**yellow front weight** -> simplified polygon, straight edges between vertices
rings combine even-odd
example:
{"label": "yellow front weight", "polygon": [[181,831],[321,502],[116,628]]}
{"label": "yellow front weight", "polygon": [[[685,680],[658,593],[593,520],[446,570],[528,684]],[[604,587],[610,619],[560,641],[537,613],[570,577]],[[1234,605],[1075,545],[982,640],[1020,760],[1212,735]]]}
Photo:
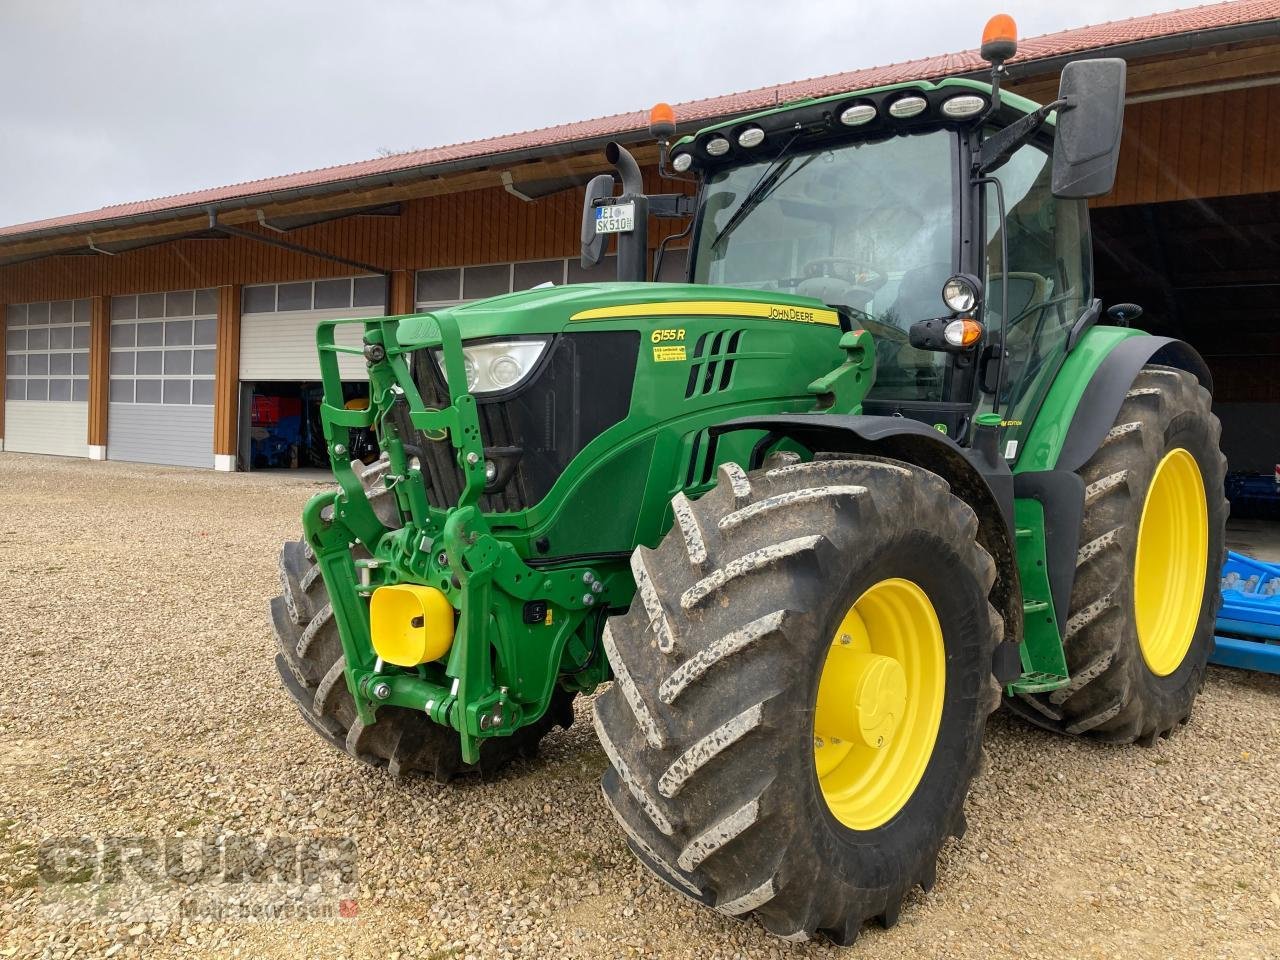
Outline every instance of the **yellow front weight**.
{"label": "yellow front weight", "polygon": [[370,603],[371,642],[377,655],[385,662],[398,666],[411,667],[437,660],[447,654],[452,644],[455,627],[454,610],[443,592],[433,587],[415,584],[401,584],[379,587],[373,592]]}

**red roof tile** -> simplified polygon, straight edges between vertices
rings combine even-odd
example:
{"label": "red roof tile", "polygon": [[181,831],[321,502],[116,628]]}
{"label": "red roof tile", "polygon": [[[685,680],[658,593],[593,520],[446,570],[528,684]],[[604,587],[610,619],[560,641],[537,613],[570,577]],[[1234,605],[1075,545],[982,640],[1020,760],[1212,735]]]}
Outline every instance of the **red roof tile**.
{"label": "red roof tile", "polygon": [[[0,242],[16,240],[27,234],[53,232],[148,214],[190,212],[209,205],[287,191],[305,191],[352,180],[542,148],[566,146],[644,129],[648,113],[636,111],[497,137],[396,154],[390,156],[143,201],[112,205],[95,210],[0,228]],[[1018,53],[1011,63],[1024,63],[1159,38],[1280,19],[1280,0],[1237,0],[1077,28],[1020,41]],[[975,49],[962,52],[846,72],[679,104],[675,110],[682,123],[704,121],[761,109],[787,101],[891,83],[961,74],[979,69],[984,65]]]}

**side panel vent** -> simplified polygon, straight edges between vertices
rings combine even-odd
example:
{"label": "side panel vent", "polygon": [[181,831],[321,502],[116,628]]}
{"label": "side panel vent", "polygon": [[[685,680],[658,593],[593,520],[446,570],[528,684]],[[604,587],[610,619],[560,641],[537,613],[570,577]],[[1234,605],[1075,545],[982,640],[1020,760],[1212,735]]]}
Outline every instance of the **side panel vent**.
{"label": "side panel vent", "polygon": [[698,339],[694,348],[685,397],[689,399],[726,390],[730,384],[736,356],[742,336],[743,330],[703,333]]}
{"label": "side panel vent", "polygon": [[689,450],[689,458],[684,487],[688,489],[710,483],[714,475],[715,465],[715,446],[706,430],[700,430],[693,436]]}

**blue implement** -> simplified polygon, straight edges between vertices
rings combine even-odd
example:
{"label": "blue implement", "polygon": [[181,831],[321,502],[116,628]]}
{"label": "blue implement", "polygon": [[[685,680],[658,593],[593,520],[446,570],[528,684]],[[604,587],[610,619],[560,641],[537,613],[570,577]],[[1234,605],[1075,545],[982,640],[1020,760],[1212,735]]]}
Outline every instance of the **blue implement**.
{"label": "blue implement", "polygon": [[1225,666],[1270,673],[1280,674],[1280,565],[1270,564],[1230,551],[1223,569],[1221,584],[1223,600],[1216,624],[1215,650],[1209,662]]}

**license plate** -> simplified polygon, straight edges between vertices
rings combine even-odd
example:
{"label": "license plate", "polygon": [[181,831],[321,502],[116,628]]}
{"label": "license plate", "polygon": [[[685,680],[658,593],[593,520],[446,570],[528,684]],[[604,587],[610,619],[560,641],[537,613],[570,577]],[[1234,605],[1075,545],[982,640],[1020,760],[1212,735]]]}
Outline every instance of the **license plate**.
{"label": "license plate", "polygon": [[595,230],[596,234],[609,234],[625,232],[634,230],[635,210],[634,202],[627,203],[606,205],[596,208]]}

